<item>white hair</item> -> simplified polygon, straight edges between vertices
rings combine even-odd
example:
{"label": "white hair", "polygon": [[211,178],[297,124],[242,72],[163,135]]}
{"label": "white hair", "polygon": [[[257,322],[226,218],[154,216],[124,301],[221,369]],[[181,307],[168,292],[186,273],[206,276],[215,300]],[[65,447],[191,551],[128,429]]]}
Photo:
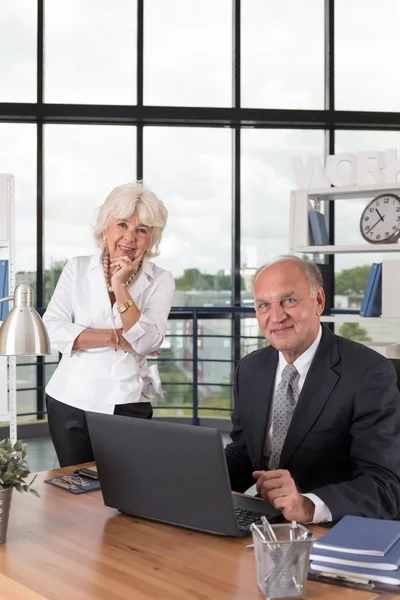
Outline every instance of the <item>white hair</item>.
{"label": "white hair", "polygon": [[97,216],[93,231],[96,242],[99,246],[103,246],[103,233],[107,228],[111,218],[122,219],[130,218],[135,212],[139,217],[142,224],[152,228],[150,243],[147,252],[149,258],[159,255],[159,244],[161,240],[163,230],[166,224],[168,213],[164,204],[150,189],[143,181],[135,182],[124,184],[114,188],[107,197],[103,204],[97,210]]}
{"label": "white hair", "polygon": [[316,295],[318,289],[323,287],[323,283],[321,271],[315,263],[302,259],[293,255],[284,255],[259,268],[254,275],[253,280],[253,289],[258,274],[263,270],[275,264],[291,262],[297,265],[297,266],[305,276],[310,286],[312,296]]}

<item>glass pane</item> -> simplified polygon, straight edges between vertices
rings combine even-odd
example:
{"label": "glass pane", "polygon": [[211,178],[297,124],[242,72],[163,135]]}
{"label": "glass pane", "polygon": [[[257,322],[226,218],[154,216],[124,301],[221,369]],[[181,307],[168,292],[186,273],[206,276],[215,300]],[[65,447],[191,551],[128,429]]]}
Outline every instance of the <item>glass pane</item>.
{"label": "glass pane", "polygon": [[266,108],[311,109],[322,109],[324,104],[324,3],[320,0],[286,0],[279,2],[275,0],[246,0],[242,5],[242,56],[241,89],[242,106]]}
{"label": "glass pane", "polygon": [[0,0],[0,102],[36,102],[37,48],[36,44],[37,32],[37,3],[31,0]]}
{"label": "glass pane", "polygon": [[[16,124],[0,123],[0,166],[1,173],[7,173],[15,176],[15,257],[16,283],[27,283],[35,288],[36,282],[36,126],[32,124]],[[7,254],[2,249],[1,258],[8,258]]]}
{"label": "glass pane", "polygon": [[267,341],[263,335],[260,329],[256,318],[247,317],[241,319],[241,346],[240,350],[241,358],[254,351],[262,348],[268,345]]}
{"label": "glass pane", "polygon": [[136,131],[134,127],[110,126],[45,125],[45,270],[45,287],[46,305],[49,300],[60,273],[67,259],[77,255],[91,254],[95,247],[90,227],[94,222],[96,209],[105,199],[112,188],[135,178]]}
{"label": "glass pane", "polygon": [[221,417],[226,419],[230,419],[232,407],[233,407],[233,389],[231,385],[226,385],[222,386],[207,386],[207,395],[201,393],[203,386],[200,386],[199,393],[203,395],[199,399],[199,416],[207,418],[217,417]]}
{"label": "glass pane", "polygon": [[398,24],[400,17],[400,5],[398,0],[352,0],[335,0],[335,74],[336,108],[340,110],[389,111],[398,111],[400,96],[398,88]]}
{"label": "glass pane", "polygon": [[135,0],[114,0],[110,3],[93,0],[45,0],[45,101],[49,103],[132,104],[136,103],[136,35],[137,9]]}
{"label": "glass pane", "polygon": [[[36,303],[36,165],[36,126],[32,124],[16,124],[0,123],[0,158],[1,172],[14,175],[15,179],[15,273],[16,284],[25,283],[31,285],[34,290],[34,303]],[[17,413],[32,412],[36,410],[36,392],[17,392]],[[36,387],[36,373],[34,368],[28,367],[17,367],[17,387],[21,387],[20,380],[28,381],[30,382],[22,387]],[[9,260],[8,250],[2,249],[0,253],[0,258]],[[31,361],[28,357],[23,357],[19,362],[36,362],[36,358]]]}
{"label": "glass pane", "polygon": [[36,413],[36,390],[26,390],[22,389],[17,392],[17,426],[22,424],[27,423],[37,422]]}
{"label": "glass pane", "polygon": [[16,382],[17,392],[17,414],[19,415],[17,424],[36,421],[36,405],[37,397],[35,388],[37,384],[36,371],[36,357],[22,356],[17,358]]}
{"label": "glass pane", "polygon": [[45,358],[50,360],[55,363],[53,364],[45,365],[45,387],[48,384],[58,365],[59,364],[54,361],[58,361],[59,356],[58,353],[47,357]]}
{"label": "glass pane", "polygon": [[300,156],[305,165],[310,156],[324,157],[324,133],[320,131],[296,130],[252,130],[242,131],[242,164],[241,223],[242,227],[241,248],[241,259],[243,284],[242,301],[244,305],[253,305],[252,278],[257,268],[278,256],[289,252],[289,219],[290,191],[297,188],[290,158]]}
{"label": "glass pane", "polygon": [[199,392],[199,404],[207,403],[212,400],[213,388],[213,384],[222,384],[227,385],[231,384],[232,379],[233,363],[230,362],[232,358],[231,329],[231,320],[215,319],[205,319],[198,322],[198,380],[201,385]]}
{"label": "glass pane", "polygon": [[[400,260],[399,252],[379,252],[379,247],[371,245],[371,253],[335,254],[335,308],[360,310],[368,277],[372,263],[384,260]],[[400,148],[400,132],[376,131],[337,131],[335,153],[348,152],[355,153],[363,151],[381,151]],[[372,198],[371,194],[368,198],[354,200],[350,199],[335,202],[335,218],[336,244],[361,245],[367,244],[360,236],[360,217],[365,206]],[[343,336],[363,342],[399,342],[400,336],[400,324],[386,322],[382,319],[379,323],[373,323],[367,318],[361,323],[347,323],[336,326],[336,332]],[[371,174],[369,179],[370,183],[376,183]],[[394,250],[399,245],[394,244]]]}
{"label": "glass pane", "polygon": [[144,100],[145,104],[189,106],[231,106],[232,100],[232,4],[231,0],[173,0],[147,0],[144,4]]}
{"label": "glass pane", "polygon": [[193,411],[193,388],[192,384],[188,384],[178,385],[173,382],[165,382],[166,377],[166,373],[160,375],[163,382],[164,393],[164,397],[156,396],[153,403],[154,411],[154,416],[158,416],[167,417],[171,416],[186,417],[192,417]]}
{"label": "glass pane", "polygon": [[231,260],[231,131],[226,129],[166,128],[148,127],[144,129],[144,172],[146,180],[165,203],[169,213],[169,218],[161,246],[161,255],[155,259],[156,263],[172,272],[176,278],[176,289],[173,304],[177,306],[189,305],[207,306],[231,304],[231,292],[230,268]]}
{"label": "glass pane", "polygon": [[[26,363],[34,361],[24,360],[24,366],[18,366],[17,373],[17,389],[22,390],[27,388],[31,388],[36,386],[36,364],[32,364],[28,366]],[[26,412],[28,411],[22,410],[20,405],[19,412]],[[28,359],[31,357],[23,357]]]}

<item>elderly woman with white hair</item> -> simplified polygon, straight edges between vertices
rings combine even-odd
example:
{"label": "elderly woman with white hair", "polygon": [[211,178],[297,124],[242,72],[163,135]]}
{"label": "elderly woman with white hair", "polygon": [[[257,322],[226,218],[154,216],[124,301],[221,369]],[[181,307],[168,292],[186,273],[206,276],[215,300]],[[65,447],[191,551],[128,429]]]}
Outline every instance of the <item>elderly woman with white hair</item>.
{"label": "elderly woman with white hair", "polygon": [[98,248],[94,256],[79,256],[68,261],[63,270],[44,317],[53,348],[62,353],[62,358],[46,388],[46,394],[49,429],[61,467],[94,460],[84,411],[91,411],[151,419],[152,413],[153,386],[157,392],[160,384],[156,365],[148,367],[146,356],[156,351],[163,342],[175,286],[172,274],[148,260],[157,255],[162,233],[167,221],[167,211],[162,201],[141,182],[115,187],[98,210],[94,233]]}

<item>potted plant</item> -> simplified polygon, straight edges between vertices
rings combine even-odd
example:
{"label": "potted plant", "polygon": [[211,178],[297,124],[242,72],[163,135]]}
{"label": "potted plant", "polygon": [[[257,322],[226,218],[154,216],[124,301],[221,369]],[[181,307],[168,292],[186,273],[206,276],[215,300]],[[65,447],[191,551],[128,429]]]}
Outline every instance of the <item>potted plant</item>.
{"label": "potted plant", "polygon": [[25,481],[30,472],[26,459],[27,449],[27,444],[19,439],[13,446],[9,439],[5,439],[0,442],[0,544],[6,541],[7,530],[10,506],[13,488],[16,488],[20,492],[30,492],[39,497],[38,492],[31,487],[36,475],[29,484]]}

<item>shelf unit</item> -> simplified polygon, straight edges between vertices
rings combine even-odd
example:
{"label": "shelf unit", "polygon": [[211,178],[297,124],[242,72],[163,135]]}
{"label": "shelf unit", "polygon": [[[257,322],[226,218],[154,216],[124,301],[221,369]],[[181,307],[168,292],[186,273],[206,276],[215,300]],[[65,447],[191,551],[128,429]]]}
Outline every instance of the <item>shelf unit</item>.
{"label": "shelf unit", "polygon": [[[400,195],[400,183],[387,184],[359,185],[348,187],[334,187],[296,190],[291,192],[290,205],[290,211],[289,254],[311,254],[316,255],[321,254],[354,253],[373,253],[400,252],[400,244],[396,242],[391,244],[332,245],[320,246],[311,244],[311,239],[308,215],[309,210],[319,207],[317,203],[328,201],[341,201],[360,198],[372,198],[380,194],[393,193]],[[320,321],[335,323],[361,323],[376,324],[381,323],[400,324],[400,318],[364,317],[353,314],[339,314],[335,315],[322,316]]]}
{"label": "shelf unit", "polygon": [[[14,176],[6,174],[0,174],[0,248],[7,249],[7,253],[9,280],[8,279],[9,291],[9,295],[12,295],[15,285],[15,242],[14,213],[15,193]],[[12,357],[0,356],[0,422],[8,422],[10,425],[10,438],[14,443],[17,438],[17,416],[16,369],[16,357]]]}
{"label": "shelf unit", "polygon": [[324,201],[341,201],[366,197],[372,198],[377,195],[391,192],[400,195],[400,184],[376,184],[368,186],[360,185],[349,187],[309,189],[291,191],[290,206],[290,254],[301,253],[318,253],[325,254],[367,252],[395,252],[400,250],[400,245],[396,243],[392,244],[374,244],[322,246],[311,245],[311,240],[308,216],[309,210],[313,208],[313,203]]}
{"label": "shelf unit", "polygon": [[364,317],[359,315],[353,314],[342,314],[338,315],[325,315],[321,316],[321,322],[344,323],[366,323],[366,322],[374,324],[384,323],[391,324],[400,324],[400,317],[397,318],[393,317],[389,318],[377,317]]}
{"label": "shelf unit", "polygon": [[304,246],[296,246],[295,253],[317,253],[326,254],[349,253],[362,253],[383,252],[381,253],[390,252],[396,252],[400,250],[400,246],[397,242],[390,244],[382,244],[374,246],[368,245],[358,245],[348,246],[344,245],[340,246],[310,246],[312,245]]}

